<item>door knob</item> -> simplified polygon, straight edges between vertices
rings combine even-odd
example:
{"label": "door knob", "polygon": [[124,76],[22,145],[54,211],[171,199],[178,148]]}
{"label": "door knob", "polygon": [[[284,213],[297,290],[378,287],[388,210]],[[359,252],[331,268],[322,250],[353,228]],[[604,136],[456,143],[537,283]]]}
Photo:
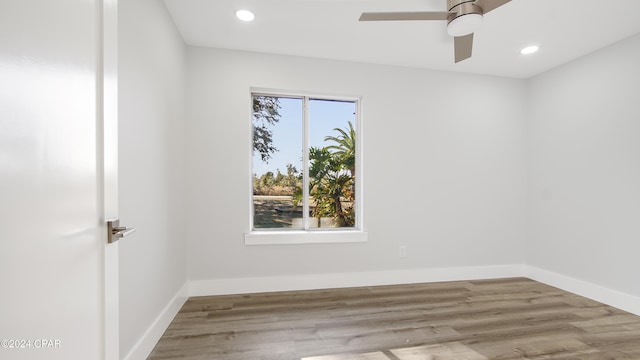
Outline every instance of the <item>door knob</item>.
{"label": "door knob", "polygon": [[113,243],[120,239],[129,235],[137,230],[134,228],[130,228],[124,227],[119,225],[119,218],[114,220],[108,220],[107,223],[108,239],[108,243]]}

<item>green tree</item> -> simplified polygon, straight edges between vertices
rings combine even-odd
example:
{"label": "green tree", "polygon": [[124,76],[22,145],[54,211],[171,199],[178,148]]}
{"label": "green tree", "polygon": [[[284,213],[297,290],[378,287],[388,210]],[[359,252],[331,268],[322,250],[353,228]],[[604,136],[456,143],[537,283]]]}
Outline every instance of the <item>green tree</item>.
{"label": "green tree", "polygon": [[300,175],[297,169],[294,165],[290,163],[286,165],[287,169],[286,181],[286,185],[290,187],[295,187],[300,184],[299,183],[301,179],[301,173]]}
{"label": "green tree", "polygon": [[279,111],[281,107],[278,97],[262,96],[253,96],[253,151],[259,153],[262,161],[267,162],[278,149],[273,144],[273,134],[270,128],[277,123],[280,119]]}
{"label": "green tree", "polygon": [[280,169],[277,169],[277,173],[274,180],[274,185],[279,186],[285,186],[285,175],[281,173]]}
{"label": "green tree", "polygon": [[338,221],[340,226],[355,226],[355,213],[353,207],[355,197],[356,133],[352,123],[348,121],[348,127],[344,129],[337,128],[333,129],[339,134],[335,136],[326,136],[324,140],[332,144],[320,149],[310,149],[311,164],[310,175],[311,179],[310,190],[316,202],[316,207],[313,215],[317,217],[326,216],[331,216]]}
{"label": "green tree", "polygon": [[326,136],[324,140],[334,142],[334,144],[326,147],[327,149],[332,150],[334,155],[340,158],[340,160],[344,165],[350,171],[352,176],[355,177],[355,165],[356,133],[351,120],[348,123],[348,129],[334,128],[334,131],[341,133],[337,136]]}
{"label": "green tree", "polygon": [[265,173],[260,177],[260,181],[262,185],[262,186],[267,187],[273,186],[275,181],[273,172],[269,171]]}

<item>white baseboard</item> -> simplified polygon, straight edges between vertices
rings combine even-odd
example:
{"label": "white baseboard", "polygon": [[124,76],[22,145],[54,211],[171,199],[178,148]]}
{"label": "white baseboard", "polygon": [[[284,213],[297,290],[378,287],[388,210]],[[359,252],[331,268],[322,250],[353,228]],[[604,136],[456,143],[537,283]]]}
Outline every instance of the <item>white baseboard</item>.
{"label": "white baseboard", "polygon": [[145,332],[143,336],[138,341],[133,348],[124,358],[126,360],[142,360],[147,359],[161,337],[181,308],[187,300],[189,295],[188,284],[185,283]]}
{"label": "white baseboard", "polygon": [[467,280],[505,278],[524,276],[525,272],[523,265],[504,265],[498,266],[461,267],[451,268],[417,269],[366,272],[320,274],[266,277],[237,278],[189,281],[189,296],[199,296],[256,293],[264,292],[304,290],[385,285]]}
{"label": "white baseboard", "polygon": [[632,295],[598,285],[574,278],[531,266],[525,266],[525,276],[531,279],[594,300],[617,308],[640,316],[640,298]]}

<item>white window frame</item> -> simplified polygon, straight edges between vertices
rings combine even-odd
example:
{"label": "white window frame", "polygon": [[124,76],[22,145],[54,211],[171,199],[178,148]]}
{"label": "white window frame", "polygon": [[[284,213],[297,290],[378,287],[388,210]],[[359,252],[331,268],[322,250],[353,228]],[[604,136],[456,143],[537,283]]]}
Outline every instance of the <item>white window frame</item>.
{"label": "white window frame", "polygon": [[[355,102],[356,111],[355,121],[356,135],[356,174],[360,174],[355,178],[355,226],[348,228],[310,228],[308,223],[311,218],[307,215],[307,221],[303,222],[304,229],[253,229],[254,206],[253,199],[253,181],[249,181],[249,200],[250,204],[249,231],[244,234],[244,245],[293,244],[316,243],[336,243],[367,242],[367,234],[364,230],[363,203],[363,175],[362,140],[363,136],[362,115],[362,98],[358,96],[349,96],[293,91],[287,91],[259,88],[251,88],[249,96],[250,102],[247,108],[250,119],[250,125],[253,121],[251,110],[254,96],[263,96],[282,97],[302,99],[303,103],[303,186],[303,214],[309,214],[309,177],[307,167],[309,163],[309,135],[308,131],[309,117],[309,100],[327,100]],[[252,160],[249,164],[251,175],[253,172]],[[253,140],[253,131],[249,134]]]}

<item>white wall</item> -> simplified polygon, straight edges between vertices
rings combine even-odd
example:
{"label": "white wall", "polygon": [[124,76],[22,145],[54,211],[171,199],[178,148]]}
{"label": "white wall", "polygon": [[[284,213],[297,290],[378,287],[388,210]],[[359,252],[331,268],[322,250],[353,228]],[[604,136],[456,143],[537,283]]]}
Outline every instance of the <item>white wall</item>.
{"label": "white wall", "polygon": [[153,342],[145,332],[151,328],[186,282],[186,247],[184,221],[183,143],[184,81],[186,49],[162,2],[157,0],[119,0],[119,137],[120,143],[119,166],[119,203],[121,224],[137,228],[137,232],[120,242],[120,345],[122,358],[134,350],[145,353],[145,344],[135,344],[140,340]]}
{"label": "white wall", "polygon": [[[190,280],[202,280],[294,275],[522,264],[525,233],[525,169],[524,127],[526,96],[525,82],[519,80],[333,61],[189,47],[187,54],[187,129],[186,133],[187,169],[187,226]],[[242,234],[249,231],[251,155],[250,86],[363,97],[364,208],[365,229],[370,235],[366,243],[244,246]],[[408,259],[398,258],[399,245],[408,246]]]}
{"label": "white wall", "polygon": [[639,263],[637,257],[640,250],[640,148],[640,111],[638,105],[640,88],[640,34],[530,80],[530,117],[528,123],[528,159],[530,167],[528,219],[527,264],[636,296],[640,296]]}

